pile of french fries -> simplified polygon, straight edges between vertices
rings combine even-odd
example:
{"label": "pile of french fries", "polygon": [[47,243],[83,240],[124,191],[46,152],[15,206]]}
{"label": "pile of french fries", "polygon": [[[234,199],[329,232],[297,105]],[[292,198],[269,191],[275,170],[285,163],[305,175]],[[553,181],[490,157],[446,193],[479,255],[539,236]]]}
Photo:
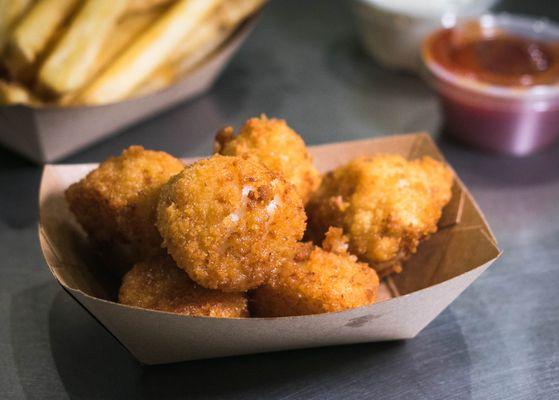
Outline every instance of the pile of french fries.
{"label": "pile of french fries", "polygon": [[0,0],[0,104],[57,104],[63,106],[105,104],[151,93],[166,87],[181,79],[216,51],[232,34],[238,26],[261,7],[266,0]]}

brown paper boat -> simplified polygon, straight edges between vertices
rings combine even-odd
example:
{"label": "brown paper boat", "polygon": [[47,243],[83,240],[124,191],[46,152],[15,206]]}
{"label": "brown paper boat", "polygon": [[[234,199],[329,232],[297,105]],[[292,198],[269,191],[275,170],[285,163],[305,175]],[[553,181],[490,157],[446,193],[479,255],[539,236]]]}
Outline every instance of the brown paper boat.
{"label": "brown paper boat", "polygon": [[144,96],[116,103],[96,106],[63,107],[55,106],[36,107],[24,105],[0,105],[0,144],[40,164],[54,161],[69,155],[126,127],[136,123],[178,103],[192,98],[208,90],[213,84],[230,59],[246,38],[254,26],[258,17],[258,13],[246,21],[225,44],[202,64],[180,81],[166,89]]}
{"label": "brown paper boat", "polygon": [[[65,188],[82,177],[97,165],[47,165],[44,169],[40,192],[40,243],[50,270],[65,290],[88,311],[139,361],[146,364],[156,364],[225,356],[323,346],[413,338],[440,313],[500,255],[495,240],[483,216],[469,193],[460,180],[455,178],[452,202],[445,208],[438,232],[422,243],[417,253],[406,262],[403,272],[383,284],[384,300],[371,305],[340,312],[308,316],[277,318],[232,319],[193,317],[126,306],[114,302],[118,285],[93,265],[87,240],[67,208],[63,195]],[[443,159],[428,134],[413,134],[368,140],[323,145],[310,148],[316,164],[323,171],[327,171],[357,156],[381,153],[397,153],[411,159],[425,155]]]}

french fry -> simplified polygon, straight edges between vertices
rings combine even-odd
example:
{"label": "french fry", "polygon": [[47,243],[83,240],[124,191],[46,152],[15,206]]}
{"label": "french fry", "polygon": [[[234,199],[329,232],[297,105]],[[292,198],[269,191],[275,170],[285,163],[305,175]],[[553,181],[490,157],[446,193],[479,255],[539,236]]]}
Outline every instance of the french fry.
{"label": "french fry", "polygon": [[208,44],[215,43],[215,38],[219,37],[222,32],[230,32],[243,20],[263,6],[266,0],[228,0],[217,8],[216,12],[206,18],[194,32],[187,38],[180,42],[179,46],[171,56],[170,62],[179,62],[186,59],[188,55],[200,50],[204,45]]}
{"label": "french fry", "polygon": [[[94,66],[90,75],[94,76],[118,56],[126,47],[130,43],[158,18],[162,14],[162,10],[157,8],[151,11],[142,13],[136,13],[125,16],[118,24],[108,39],[103,46],[103,51],[99,52]],[[75,92],[71,92],[60,97],[57,104],[64,105],[71,105],[75,103],[76,99],[79,95],[79,90]]]}
{"label": "french fry", "polygon": [[38,57],[47,46],[50,40],[56,32],[58,28],[73,11],[80,2],[80,0],[39,0],[20,21],[13,30],[8,40],[5,57],[5,62],[11,74],[17,77],[37,61]]}
{"label": "french fry", "polygon": [[14,25],[24,13],[31,4],[31,0],[0,0],[0,53],[2,52],[10,31]]}
{"label": "french fry", "polygon": [[32,94],[23,86],[19,84],[0,80],[0,104],[8,105],[23,104],[31,104],[36,102]]}
{"label": "french fry", "polygon": [[104,50],[102,46],[111,33],[118,20],[126,9],[128,0],[87,0],[80,9],[61,39],[53,50],[48,56],[39,71],[39,84],[58,94],[66,93],[77,89],[87,82],[94,71],[95,64],[99,54]]}
{"label": "french fry", "polygon": [[122,100],[128,95],[155,70],[166,61],[182,40],[196,28],[203,19],[219,4],[221,0],[180,0],[170,8],[156,21],[152,27],[136,39],[132,44],[85,89],[78,99],[79,103],[92,104],[102,104]]}
{"label": "french fry", "polygon": [[110,61],[114,60],[116,56],[122,52],[126,47],[129,44],[159,18],[162,14],[162,9],[155,9],[148,12],[131,14],[120,21],[112,34],[103,47],[103,51],[99,53],[94,71],[98,72],[103,68],[108,65]]}
{"label": "french fry", "polygon": [[168,5],[177,0],[130,0],[128,6],[127,13],[134,13],[151,11],[151,10]]}
{"label": "french fry", "polygon": [[149,94],[165,88],[177,81],[189,72],[200,62],[205,59],[217,49],[233,32],[234,28],[222,29],[207,29],[205,27],[201,29],[197,29],[196,33],[190,38],[189,43],[193,43],[192,49],[188,52],[183,53],[181,58],[173,57],[172,61],[167,62],[159,68],[151,75],[134,91],[133,96],[137,97]]}
{"label": "french fry", "polygon": [[169,86],[177,80],[179,75],[179,72],[174,65],[168,63],[163,65],[146,80],[142,84],[138,85],[128,97],[132,98],[144,96],[163,89]]}
{"label": "french fry", "polygon": [[219,48],[231,35],[240,23],[264,4],[266,0],[229,0],[219,6],[215,12],[204,20],[179,46],[166,63],[155,71],[147,80],[139,85],[133,96],[140,96],[160,90],[180,79]]}

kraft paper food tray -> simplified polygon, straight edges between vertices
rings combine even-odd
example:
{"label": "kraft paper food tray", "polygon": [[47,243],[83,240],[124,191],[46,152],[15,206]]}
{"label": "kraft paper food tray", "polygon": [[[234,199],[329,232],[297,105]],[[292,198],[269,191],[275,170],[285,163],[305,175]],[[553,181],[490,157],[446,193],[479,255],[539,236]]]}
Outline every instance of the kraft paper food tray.
{"label": "kraft paper food tray", "polygon": [[40,164],[55,161],[71,154],[122,129],[186,100],[194,97],[209,89],[232,56],[249,34],[256,22],[259,14],[255,14],[246,21],[221,48],[196,69],[178,82],[165,89],[152,94],[120,102],[96,106],[64,107],[51,106],[37,107],[22,105],[0,105],[0,144]]}
{"label": "kraft paper food tray", "polygon": [[[459,179],[455,178],[452,201],[444,210],[438,232],[420,245],[419,251],[406,262],[403,272],[383,284],[384,300],[371,305],[340,312],[308,316],[276,318],[233,319],[188,316],[142,309],[115,303],[118,284],[100,269],[96,267],[86,238],[67,208],[63,194],[68,185],[78,180],[97,165],[91,164],[75,165],[47,165],[44,169],[40,192],[40,223],[39,232],[41,247],[50,270],[65,290],[87,310],[139,361],[146,364],[156,364],[225,356],[311,347],[413,338],[440,313],[496,259],[500,253],[490,229],[470,194]],[[357,156],[381,153],[397,153],[411,159],[426,155],[443,159],[428,134],[415,134],[310,147],[315,163],[321,171],[327,171]]]}

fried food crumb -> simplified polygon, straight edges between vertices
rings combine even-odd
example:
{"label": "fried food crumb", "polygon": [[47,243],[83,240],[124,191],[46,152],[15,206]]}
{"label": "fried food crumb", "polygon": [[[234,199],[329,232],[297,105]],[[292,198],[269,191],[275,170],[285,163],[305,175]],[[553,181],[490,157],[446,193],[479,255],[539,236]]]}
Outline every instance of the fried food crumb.
{"label": "fried food crumb", "polygon": [[265,282],[274,271],[288,259],[292,259],[295,251],[295,243],[302,238],[306,224],[306,217],[301,200],[292,185],[288,184],[282,177],[255,161],[238,157],[215,155],[210,158],[199,161],[187,167],[183,172],[171,179],[163,189],[159,202],[157,224],[168,251],[180,268],[184,269],[194,281],[207,288],[228,291],[244,291],[258,286]]}
{"label": "fried food crumb", "polygon": [[260,118],[252,118],[245,122],[235,137],[233,127],[226,127],[218,132],[215,139],[214,151],[223,155],[250,157],[254,158],[272,170],[284,176],[287,181],[293,184],[306,204],[312,192],[317,188],[320,182],[320,175],[313,164],[304,142],[300,136],[286,124],[285,120],[269,119],[263,114]]}
{"label": "fried food crumb", "polygon": [[357,262],[356,257],[348,254],[346,250],[347,242],[339,229],[333,227],[328,233],[323,248],[312,246],[309,254],[309,244],[300,243],[302,254],[308,253],[306,259],[298,259],[285,264],[269,283],[251,292],[251,308],[255,316],[264,317],[273,317],[315,314],[339,311],[374,303],[379,283],[378,275],[366,264]]}
{"label": "fried food crumb", "polygon": [[315,241],[320,241],[330,226],[341,227],[349,239],[349,249],[351,253],[358,255],[361,260],[368,262],[382,275],[401,270],[401,262],[415,252],[420,241],[437,230],[437,223],[441,216],[443,207],[450,201],[453,178],[451,170],[444,164],[429,157],[408,161],[398,155],[380,155],[354,159],[346,165],[332,171],[325,176],[321,185],[312,198],[307,207],[309,218],[309,232]]}
{"label": "fried food crumb", "polygon": [[343,230],[340,228],[330,227],[325,236],[325,238],[322,244],[322,247],[325,251],[340,255],[344,255],[348,254],[348,240],[347,236],[343,235]]}
{"label": "fried food crumb", "polygon": [[65,193],[70,209],[92,240],[99,248],[118,250],[120,261],[130,264],[160,252],[161,238],[155,226],[155,209],[161,187],[174,175],[180,172],[185,167],[181,161],[164,152],[147,150],[140,146],[131,146],[119,156],[107,159],[80,181],[71,185]]}
{"label": "fried food crumb", "polygon": [[171,312],[193,316],[203,316],[229,318],[245,317],[249,316],[247,301],[245,293],[229,293],[203,288],[191,280],[185,272],[177,267],[170,257],[162,256],[138,263],[125,275],[119,293],[119,303],[144,308]]}

